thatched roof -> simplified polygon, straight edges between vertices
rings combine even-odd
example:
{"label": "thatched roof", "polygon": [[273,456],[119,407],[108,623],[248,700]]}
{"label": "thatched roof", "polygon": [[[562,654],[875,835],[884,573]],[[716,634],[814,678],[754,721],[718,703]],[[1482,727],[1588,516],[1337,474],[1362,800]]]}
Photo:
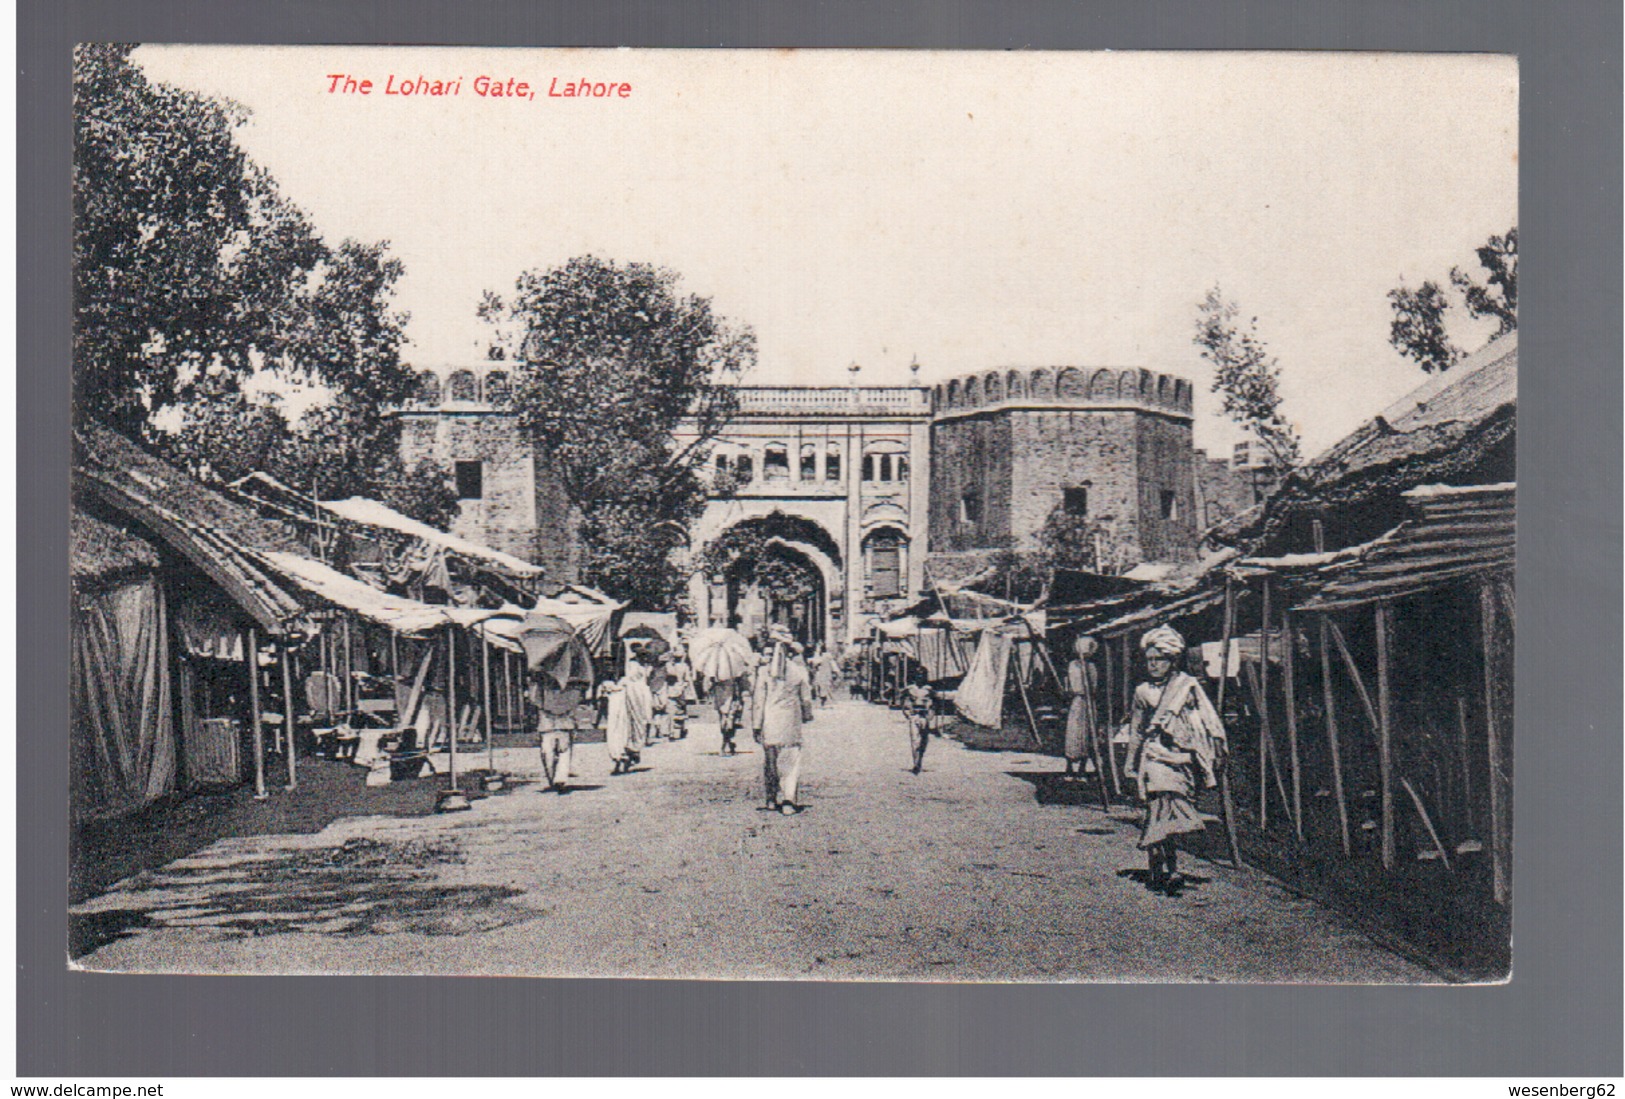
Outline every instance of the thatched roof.
{"label": "thatched roof", "polygon": [[75,510],[70,517],[70,575],[75,584],[93,584],[106,583],[119,576],[147,571],[158,566],[158,555],[150,544],[117,527]]}
{"label": "thatched roof", "polygon": [[1438,375],[1354,431],[1323,454],[1293,471],[1266,502],[1216,527],[1207,537],[1218,544],[1244,547],[1251,554],[1277,554],[1310,549],[1308,530],[1312,519],[1323,521],[1328,545],[1337,546],[1366,541],[1404,520],[1409,512],[1402,494],[1421,485],[1466,485],[1514,481],[1518,354],[1516,332],[1494,341],[1447,372]]}
{"label": "thatched roof", "polygon": [[265,519],[114,432],[98,425],[87,425],[75,431],[75,471],[78,490],[91,494],[105,509],[139,524],[146,536],[169,546],[217,583],[248,614],[271,634],[281,634],[305,614],[302,601],[264,564],[261,555],[277,552],[304,555],[304,550],[291,527]]}

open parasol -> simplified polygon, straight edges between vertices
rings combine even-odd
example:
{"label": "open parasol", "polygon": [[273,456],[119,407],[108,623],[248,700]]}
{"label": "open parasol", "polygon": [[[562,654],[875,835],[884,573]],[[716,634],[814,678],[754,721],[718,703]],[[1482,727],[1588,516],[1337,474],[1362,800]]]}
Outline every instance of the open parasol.
{"label": "open parasol", "polygon": [[526,657],[527,670],[533,674],[543,673],[549,676],[561,690],[573,682],[584,682],[590,687],[593,678],[590,659],[584,645],[573,628],[560,618],[548,615],[531,615],[523,621],[518,632],[518,641]]}
{"label": "open parasol", "polygon": [[750,672],[754,655],[747,639],[736,630],[725,627],[713,627],[697,633],[689,642],[690,663],[694,671],[711,679],[724,680],[742,677]]}

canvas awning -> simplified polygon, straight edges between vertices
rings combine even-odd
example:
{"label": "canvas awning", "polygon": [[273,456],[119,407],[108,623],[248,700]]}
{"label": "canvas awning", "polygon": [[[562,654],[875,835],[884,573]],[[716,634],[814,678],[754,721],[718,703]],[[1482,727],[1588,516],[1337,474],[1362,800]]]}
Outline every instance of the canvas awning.
{"label": "canvas awning", "polygon": [[449,624],[469,626],[501,612],[482,609],[433,605],[386,593],[315,560],[289,553],[272,551],[261,555],[268,567],[324,601],[402,634],[418,635]]}
{"label": "canvas awning", "polygon": [[517,579],[534,579],[545,575],[543,567],[461,537],[437,529],[400,513],[377,501],[358,497],[342,500],[320,502],[322,508],[344,519],[413,536],[424,542],[477,562]]}

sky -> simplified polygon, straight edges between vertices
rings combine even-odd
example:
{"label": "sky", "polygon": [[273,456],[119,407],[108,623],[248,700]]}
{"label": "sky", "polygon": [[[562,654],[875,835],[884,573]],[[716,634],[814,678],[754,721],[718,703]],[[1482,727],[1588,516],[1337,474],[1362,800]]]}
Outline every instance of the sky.
{"label": "sky", "polygon": [[[1187,53],[593,50],[144,46],[135,55],[152,78],[238,102],[252,112],[238,139],[328,239],[388,240],[405,267],[396,303],[410,313],[408,359],[423,365],[482,359],[488,333],[474,312],[484,290],[507,291],[522,271],[557,266],[580,254],[669,266],[722,315],[753,326],[760,342],[754,383],[845,384],[854,361],[864,384],[906,384],[914,360],[925,383],[1005,365],[1141,366],[1194,380],[1197,443],[1222,454],[1241,433],[1221,418],[1208,367],[1191,341],[1198,300],[1215,283],[1244,309],[1280,361],[1283,408],[1313,455],[1426,378],[1388,345],[1389,288],[1477,266],[1472,249],[1517,223],[1517,70],[1513,58],[1482,55]],[[530,97],[478,95],[479,76],[530,84]],[[391,94],[416,79],[459,81],[457,95]],[[625,96],[550,96],[580,82],[630,85]],[[1493,329],[1463,322],[1456,342],[1475,349]],[[334,74],[373,81],[370,94],[334,90]]]}

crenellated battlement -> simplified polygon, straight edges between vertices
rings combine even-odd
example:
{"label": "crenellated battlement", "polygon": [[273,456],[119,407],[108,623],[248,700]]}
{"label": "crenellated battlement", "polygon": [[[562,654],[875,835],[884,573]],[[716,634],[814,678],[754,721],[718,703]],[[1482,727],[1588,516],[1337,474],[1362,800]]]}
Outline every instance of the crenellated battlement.
{"label": "crenellated battlement", "polygon": [[1064,366],[992,370],[958,377],[932,387],[933,418],[940,420],[1005,409],[1036,408],[1084,409],[1091,408],[1131,408],[1189,419],[1192,414],[1192,384],[1186,379],[1137,368],[1083,367]]}

